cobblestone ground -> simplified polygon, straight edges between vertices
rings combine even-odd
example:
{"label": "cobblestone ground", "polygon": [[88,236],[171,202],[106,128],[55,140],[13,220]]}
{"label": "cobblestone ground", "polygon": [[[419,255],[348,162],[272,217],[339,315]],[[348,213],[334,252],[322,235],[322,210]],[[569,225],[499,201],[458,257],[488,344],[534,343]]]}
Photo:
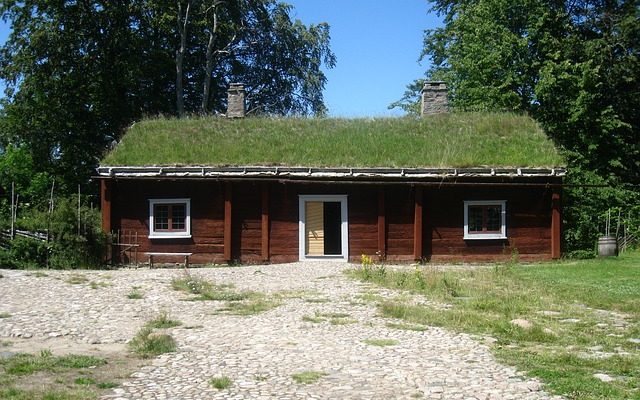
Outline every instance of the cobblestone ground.
{"label": "cobblestone ground", "polygon": [[[0,339],[12,338],[20,342],[68,340],[80,347],[92,344],[123,344],[130,340],[144,323],[163,310],[184,324],[169,331],[178,342],[178,351],[157,357],[104,398],[119,399],[381,399],[408,398],[453,399],[550,399],[538,382],[524,377],[512,368],[497,363],[486,346],[466,335],[435,328],[419,331],[392,329],[386,325],[393,320],[377,317],[374,303],[362,301],[362,294],[374,292],[385,297],[397,295],[350,279],[341,272],[350,265],[338,263],[292,263],[294,264],[225,268],[193,269],[191,273],[220,284],[233,283],[236,290],[258,291],[281,299],[281,305],[265,312],[247,316],[228,315],[217,312],[225,303],[214,301],[184,301],[186,294],[171,289],[171,280],[185,273],[178,269],[95,271],[46,271],[47,276],[38,276],[28,271],[0,271],[0,312],[10,313],[11,317],[0,319]],[[297,383],[291,375],[305,371],[316,371],[326,374],[312,384]],[[228,376],[232,381],[230,388],[219,390],[209,385],[210,378]],[[336,321],[328,317],[319,322],[304,321],[303,317],[316,317],[322,314],[344,314]],[[383,347],[366,344],[367,339],[390,339],[396,344]],[[135,285],[144,296],[136,301],[126,297]],[[85,283],[69,284],[69,278],[79,275],[88,279]]]}

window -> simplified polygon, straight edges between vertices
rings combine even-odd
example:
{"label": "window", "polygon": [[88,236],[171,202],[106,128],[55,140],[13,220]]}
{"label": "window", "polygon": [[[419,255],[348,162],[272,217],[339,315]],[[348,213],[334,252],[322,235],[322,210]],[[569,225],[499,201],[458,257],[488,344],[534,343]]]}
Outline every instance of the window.
{"label": "window", "polygon": [[153,199],[149,201],[149,227],[150,229],[149,238],[153,239],[162,238],[191,238],[190,225],[190,199]]}
{"label": "window", "polygon": [[506,201],[464,201],[464,239],[506,239]]}

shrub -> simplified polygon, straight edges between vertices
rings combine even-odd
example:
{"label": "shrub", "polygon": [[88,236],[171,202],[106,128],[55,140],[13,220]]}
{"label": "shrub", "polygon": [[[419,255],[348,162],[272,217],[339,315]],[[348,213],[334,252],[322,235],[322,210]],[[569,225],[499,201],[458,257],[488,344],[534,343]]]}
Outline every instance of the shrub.
{"label": "shrub", "polygon": [[142,358],[150,358],[162,354],[175,351],[177,346],[175,339],[171,335],[158,333],[154,333],[152,328],[148,326],[143,327],[129,343],[131,350]]}

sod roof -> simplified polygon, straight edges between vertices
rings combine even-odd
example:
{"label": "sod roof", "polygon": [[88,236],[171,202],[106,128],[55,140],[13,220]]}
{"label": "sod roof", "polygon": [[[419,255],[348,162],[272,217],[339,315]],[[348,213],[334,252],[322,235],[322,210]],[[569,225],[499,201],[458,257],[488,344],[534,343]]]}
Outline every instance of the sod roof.
{"label": "sod roof", "polygon": [[101,164],[107,166],[267,166],[428,168],[501,167],[559,167],[566,163],[535,121],[526,116],[507,113],[452,113],[419,118],[377,118],[373,119],[257,118],[230,119],[213,117],[175,119],[171,118],[148,119],[134,124],[113,151],[106,155]]}

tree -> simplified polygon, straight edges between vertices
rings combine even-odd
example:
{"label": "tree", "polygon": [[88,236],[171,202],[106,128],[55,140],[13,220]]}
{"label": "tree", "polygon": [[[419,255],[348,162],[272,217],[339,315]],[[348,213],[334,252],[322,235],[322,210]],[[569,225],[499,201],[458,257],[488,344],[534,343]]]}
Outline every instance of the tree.
{"label": "tree", "polygon": [[[613,186],[615,190],[601,191],[600,213],[607,207],[638,201],[638,191],[632,186],[640,184],[640,50],[640,8],[637,0],[602,1],[598,0],[561,1],[557,0],[433,0],[433,8],[444,20],[444,26],[426,31],[421,59],[430,58],[434,65],[425,73],[428,78],[446,81],[449,85],[451,104],[456,110],[503,110],[529,113],[541,123],[547,133],[567,155],[571,174],[568,179],[573,184],[594,183]],[[567,236],[579,231],[586,231],[580,224],[593,223],[593,201],[588,207],[591,216],[580,215],[581,190],[567,190],[567,197],[570,202]],[[415,113],[421,82],[417,80],[408,86],[403,98],[391,105]],[[593,237],[593,233],[576,235],[570,244],[576,248],[586,246]]]}
{"label": "tree", "polygon": [[78,183],[86,183],[106,149],[117,140],[131,122],[146,115],[198,112],[223,113],[226,105],[226,90],[230,82],[244,82],[247,88],[249,108],[258,112],[272,114],[321,114],[325,112],[322,93],[326,80],[321,65],[334,66],[335,58],[329,47],[329,27],[325,24],[306,26],[289,18],[291,7],[274,0],[179,1],[167,0],[132,1],[128,0],[104,1],[9,0],[0,3],[0,15],[11,24],[11,35],[0,49],[0,76],[8,85],[0,114],[0,148],[11,146],[29,151],[35,171],[59,177],[60,190],[74,192]]}

